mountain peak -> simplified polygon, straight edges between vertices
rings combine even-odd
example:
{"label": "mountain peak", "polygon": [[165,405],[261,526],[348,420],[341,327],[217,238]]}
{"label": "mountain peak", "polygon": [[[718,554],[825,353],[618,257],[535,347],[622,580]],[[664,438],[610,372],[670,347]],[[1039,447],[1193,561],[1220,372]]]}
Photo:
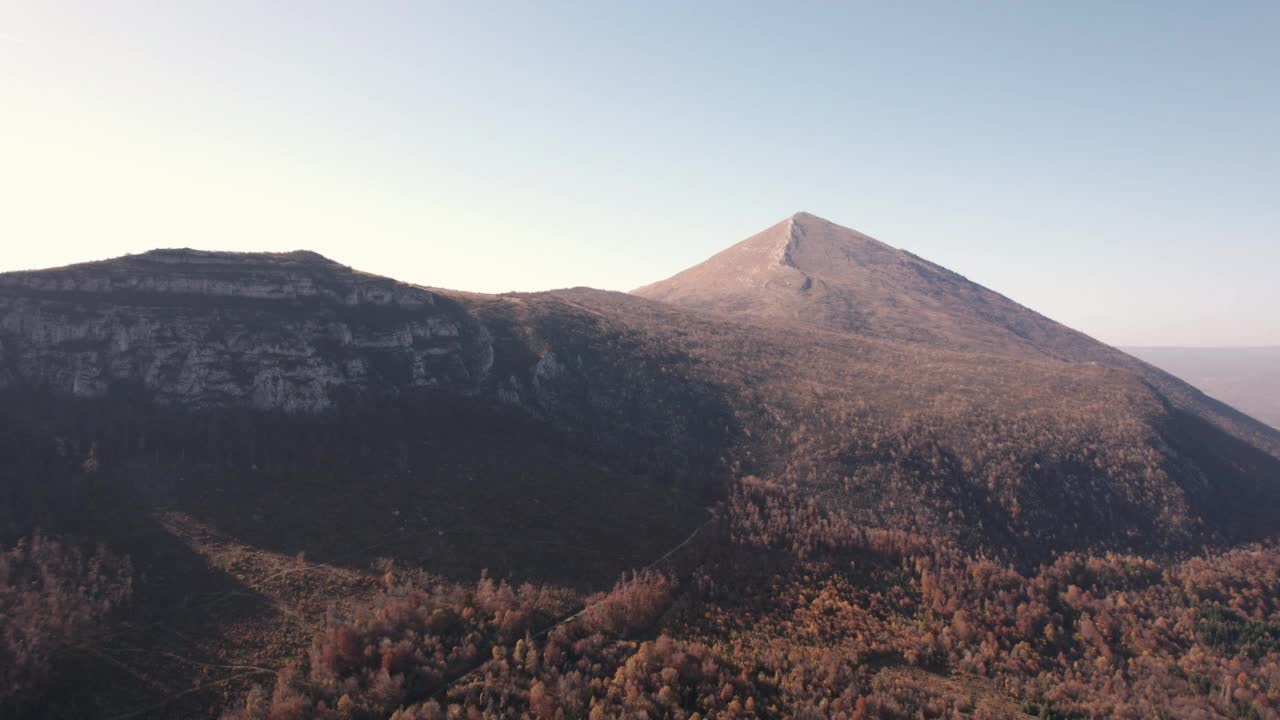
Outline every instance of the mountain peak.
{"label": "mountain peak", "polygon": [[828,226],[841,228],[850,232],[857,232],[845,227],[841,226],[827,219],[805,211],[797,211],[789,216],[787,219],[793,226],[806,227],[811,227]]}
{"label": "mountain peak", "polygon": [[1079,343],[1092,341],[946,269],[852,229],[802,211],[672,277],[634,291],[636,295],[699,310],[757,320],[816,327],[874,337],[923,343],[936,347],[1031,356],[1074,357]]}
{"label": "mountain peak", "polygon": [[841,272],[843,265],[851,262],[863,265],[900,262],[905,253],[858,231],[805,212],[797,212],[789,218],[788,261],[795,267],[815,275],[824,275]]}
{"label": "mountain peak", "polygon": [[891,276],[902,273],[913,257],[853,229],[849,229],[802,210],[673,277],[633,291],[640,296],[691,307],[763,319],[784,320],[842,330],[865,330],[858,318],[859,307],[886,300],[882,296],[898,283]]}

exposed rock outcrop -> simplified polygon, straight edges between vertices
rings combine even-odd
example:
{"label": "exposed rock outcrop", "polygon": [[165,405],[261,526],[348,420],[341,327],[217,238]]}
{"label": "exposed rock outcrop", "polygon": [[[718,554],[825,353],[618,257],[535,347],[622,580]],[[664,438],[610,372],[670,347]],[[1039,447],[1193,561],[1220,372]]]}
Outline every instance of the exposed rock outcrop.
{"label": "exposed rock outcrop", "polygon": [[433,290],[362,273],[310,252],[248,254],[183,250],[158,250],[139,255],[48,270],[0,274],[0,388],[38,388],[86,399],[135,390],[146,401],[181,410],[249,409],[311,415],[326,414],[349,400],[367,406],[432,390],[511,407],[594,448],[673,477],[700,475],[719,462],[730,423],[724,400],[704,383],[661,371],[656,360],[640,355],[619,357],[615,346],[629,330],[552,298],[484,296]]}
{"label": "exposed rock outcrop", "polygon": [[333,406],[341,393],[397,394],[411,388],[442,387],[469,394],[478,392],[492,363],[492,346],[485,328],[455,302],[432,291],[357,272],[312,253],[244,254],[182,250],[161,250],[114,260],[53,270],[0,274],[0,383],[25,382],[80,396],[98,396],[116,385],[138,385],[162,403],[190,407],[238,405],[289,412],[316,412]]}

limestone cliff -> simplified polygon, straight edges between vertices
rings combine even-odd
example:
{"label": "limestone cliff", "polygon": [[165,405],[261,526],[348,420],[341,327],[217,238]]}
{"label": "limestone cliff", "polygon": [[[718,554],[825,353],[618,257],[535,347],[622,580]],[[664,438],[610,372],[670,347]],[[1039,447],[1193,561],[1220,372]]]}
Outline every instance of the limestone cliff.
{"label": "limestone cliff", "polygon": [[359,272],[310,252],[248,254],[186,250],[157,250],[138,255],[54,269],[0,274],[0,389],[45,390],[54,396],[96,398],[115,392],[135,393],[148,403],[179,410],[249,409],[321,416],[349,401],[365,405],[436,391],[512,408],[592,446],[671,476],[694,475],[719,462],[731,421],[720,393],[670,367],[662,359],[619,349],[635,331],[552,296],[491,296],[433,290]]}
{"label": "limestone cliff", "polygon": [[185,250],[159,250],[134,256],[58,269],[0,274],[0,386],[21,382],[81,396],[100,396],[115,384],[140,386],[161,403],[191,407],[236,405],[298,413],[331,408],[341,393],[397,394],[409,389],[439,387],[466,393],[478,392],[492,363],[492,345],[485,328],[456,303],[436,292],[357,272],[313,253],[247,254]]}

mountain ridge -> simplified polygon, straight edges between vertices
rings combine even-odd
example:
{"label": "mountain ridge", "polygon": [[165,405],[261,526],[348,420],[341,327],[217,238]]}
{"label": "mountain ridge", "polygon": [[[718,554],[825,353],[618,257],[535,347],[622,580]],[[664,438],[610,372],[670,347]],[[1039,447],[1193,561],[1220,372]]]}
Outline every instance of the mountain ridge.
{"label": "mountain ridge", "polygon": [[[190,640],[132,631],[127,657],[81,660],[90,671],[65,675],[80,697],[113,698],[112,716],[156,703],[161,717],[199,717],[223,711],[228,694],[220,687],[170,701],[147,679],[160,672],[171,687],[189,687],[206,671],[157,660],[201,646],[218,666],[275,665],[303,657],[321,622],[303,632],[275,604],[306,605],[317,619],[328,603],[349,603],[352,583],[384,587],[392,563],[491,589],[491,578],[572,585],[583,593],[604,589],[624,570],[644,567],[704,525],[716,583],[694,583],[740,607],[740,590],[770,608],[777,571],[867,576],[924,592],[925,578],[879,576],[958,554],[971,552],[1025,571],[1077,552],[1137,552],[1162,559],[1274,536],[1280,511],[1280,461],[1178,403],[1140,372],[1091,360],[1065,361],[1006,334],[989,346],[964,323],[913,339],[893,336],[892,311],[854,316],[880,334],[808,323],[803,305],[795,318],[763,319],[587,288],[492,295],[420,287],[369,275],[307,253],[243,254],[172,250],[51,270],[0,275],[0,541],[39,529],[83,537],[132,556],[139,577],[131,626],[149,629],[157,618]],[[881,260],[871,277],[891,296],[900,277],[957,282],[924,261],[858,239],[851,248],[823,248],[830,230],[800,215],[759,243],[756,255],[785,271],[771,289],[794,294],[831,292],[840,279],[814,272],[809,287],[787,266]],[[45,717],[75,717],[75,700],[56,697]],[[934,304],[907,297],[895,306],[917,312]],[[788,638],[805,632],[784,624],[773,633]],[[278,584],[298,572],[306,587]]]}
{"label": "mountain ridge", "polygon": [[[820,475],[831,471],[830,461],[802,457],[790,444],[819,442],[835,457],[866,439],[845,437],[833,426],[814,438],[798,438],[791,426],[812,426],[823,405],[859,386],[863,397],[838,400],[856,414],[871,414],[889,435],[894,424],[954,422],[923,409],[965,386],[1043,406],[1033,425],[1053,424],[1053,392],[1025,384],[1033,377],[1046,388],[1096,384],[1133,399],[1118,423],[1138,423],[1158,437],[1159,402],[1180,403],[1153,388],[1158,401],[1140,398],[1148,379],[1123,367],[1097,374],[1089,362],[1065,363],[1048,353],[908,341],[801,322],[766,322],[628,295],[585,289],[495,296],[424,288],[355,271],[311,253],[252,254],[168,250],[51,270],[0,275],[0,387],[39,387],[88,399],[109,396],[113,388],[135,386],[151,401],[172,409],[222,412],[239,409],[325,416],[355,403],[415,402],[421,393],[444,393],[474,404],[502,404],[649,468],[689,478],[701,472],[712,487],[737,473]],[[812,268],[817,257],[914,270],[922,262],[881,243],[847,231],[808,214],[798,214],[753,237],[745,254],[784,269],[789,261]],[[969,449],[977,439],[955,428],[949,442]],[[796,396],[802,387],[824,387],[827,400]],[[977,418],[984,410],[967,401],[954,411]],[[848,374],[853,367],[864,377],[884,375],[878,388]],[[1192,473],[1170,457],[1170,480]],[[991,376],[982,366],[1006,368],[1007,381]],[[782,362],[785,374],[764,372]],[[954,371],[958,387],[941,380]],[[1045,444],[1026,436],[1016,443]],[[1001,399],[1001,413],[1015,408]]]}

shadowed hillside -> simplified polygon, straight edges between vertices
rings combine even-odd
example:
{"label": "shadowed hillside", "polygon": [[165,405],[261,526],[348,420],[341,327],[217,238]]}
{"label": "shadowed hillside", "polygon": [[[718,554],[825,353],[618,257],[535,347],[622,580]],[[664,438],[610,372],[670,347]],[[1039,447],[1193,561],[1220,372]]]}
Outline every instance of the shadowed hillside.
{"label": "shadowed hillside", "polygon": [[952,538],[963,546],[1030,560],[1052,549],[1100,547],[1188,548],[1214,535],[1242,539],[1272,532],[1275,525],[1251,509],[1275,506],[1280,497],[1280,461],[1175,406],[1135,373],[1096,364],[945,350],[794,326],[729,321],[615,293],[576,289],[554,293],[541,302],[571,301],[577,307],[643,329],[653,346],[679,348],[688,355],[689,373],[725,390],[743,431],[733,456],[735,474],[760,474],[805,487],[867,524]]}

